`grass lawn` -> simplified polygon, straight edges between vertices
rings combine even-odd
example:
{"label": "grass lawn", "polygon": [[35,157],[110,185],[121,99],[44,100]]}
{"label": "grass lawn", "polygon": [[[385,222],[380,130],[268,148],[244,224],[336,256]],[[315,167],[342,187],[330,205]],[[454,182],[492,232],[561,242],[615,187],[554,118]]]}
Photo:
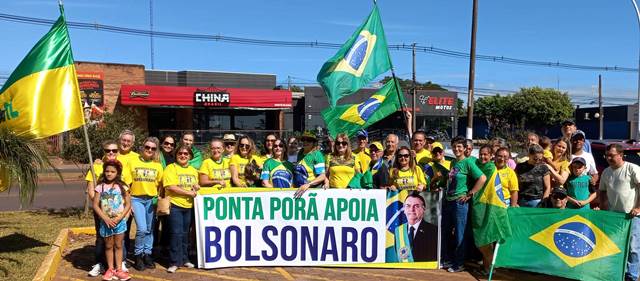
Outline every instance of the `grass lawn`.
{"label": "grass lawn", "polygon": [[51,244],[55,241],[61,229],[70,227],[87,226],[93,226],[93,217],[89,215],[86,219],[82,217],[82,210],[76,209],[64,209],[62,210],[16,211],[10,212],[0,212],[0,280],[32,280],[37,270],[44,258],[51,248]]}

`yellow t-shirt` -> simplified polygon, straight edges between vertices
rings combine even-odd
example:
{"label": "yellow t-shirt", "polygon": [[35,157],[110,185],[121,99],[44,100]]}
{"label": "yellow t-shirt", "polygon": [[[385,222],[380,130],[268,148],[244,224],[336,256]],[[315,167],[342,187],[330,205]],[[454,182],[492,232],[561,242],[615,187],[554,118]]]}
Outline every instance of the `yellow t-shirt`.
{"label": "yellow t-shirt", "polygon": [[[122,173],[121,177],[122,181],[128,185],[132,184],[131,183],[131,179],[130,174],[128,171],[128,164],[122,163],[123,165]],[[95,164],[94,162],[93,167],[95,173],[96,181],[102,175],[103,171],[103,164]],[[91,174],[91,173],[90,169],[86,174],[85,181],[89,182],[93,182],[93,178]]]}
{"label": "yellow t-shirt", "polygon": [[416,152],[416,162],[422,166],[432,161],[432,156],[431,152],[426,149],[422,149],[422,151],[418,152]]}
{"label": "yellow t-shirt", "polygon": [[[225,187],[231,187],[231,173],[229,169],[229,159],[222,158],[221,161],[217,162],[210,158],[204,160],[202,165],[199,171],[200,174],[204,174],[208,176],[210,180],[225,180]],[[211,187],[202,187],[198,193],[204,195],[214,193],[214,191],[221,188],[221,184],[217,184]]]}
{"label": "yellow t-shirt", "polygon": [[325,162],[329,173],[329,186],[332,188],[340,188],[342,189],[347,188],[349,183],[356,174],[356,167],[361,167],[360,161],[356,155],[352,154],[350,160],[339,161],[339,159],[332,157],[334,156],[330,154],[326,156]]}
{"label": "yellow t-shirt", "polygon": [[510,199],[511,195],[509,194],[514,191],[519,191],[518,179],[516,174],[514,170],[506,166],[503,168],[497,170],[498,176],[500,177],[500,181],[503,189],[504,199]]}
{"label": "yellow t-shirt", "polygon": [[130,163],[128,172],[132,180],[131,187],[131,196],[140,196],[144,195],[151,196],[158,196],[158,188],[162,182],[163,170],[161,163],[153,161],[145,161],[139,158]]}
{"label": "yellow t-shirt", "polygon": [[123,154],[118,153],[116,157],[116,159],[122,163],[124,168],[125,165],[129,165],[131,162],[136,160],[139,159],[140,155],[138,153],[131,151],[128,153],[123,155]]}
{"label": "yellow t-shirt", "polygon": [[359,164],[358,168],[359,166],[360,171],[366,171],[370,165],[371,159],[369,152],[366,149],[365,151],[361,151],[356,154],[357,159],[358,157]]}
{"label": "yellow t-shirt", "polygon": [[564,171],[570,172],[569,165],[570,167],[570,164],[568,160],[563,160],[561,161],[555,161],[550,164],[552,164],[551,166],[559,173],[563,172]]}
{"label": "yellow t-shirt", "polygon": [[418,185],[426,186],[426,182],[425,177],[423,170],[419,167],[415,167],[415,170],[409,169],[405,171],[399,170],[398,169],[396,177],[396,168],[392,169],[390,174],[391,178],[391,181],[396,188],[402,190],[406,189],[411,190],[416,190]]}
{"label": "yellow t-shirt", "polygon": [[545,149],[543,152],[543,157],[551,160],[553,159],[553,157],[552,153],[549,149]]}
{"label": "yellow t-shirt", "polygon": [[169,186],[176,186],[184,190],[191,191],[196,184],[198,184],[198,171],[193,167],[189,165],[186,168],[181,166],[176,163],[172,163],[165,168],[164,172],[163,185],[166,191],[166,195],[170,196],[170,200],[173,205],[184,208],[193,208],[193,198],[189,196],[175,193],[168,189]]}
{"label": "yellow t-shirt", "polygon": [[259,161],[255,155],[248,159],[242,157],[238,154],[234,154],[231,158],[229,162],[229,167],[234,166],[235,166],[238,172],[238,176],[242,184],[246,185],[245,174],[244,176],[245,171],[245,167],[250,161],[252,159],[256,160],[256,164]]}

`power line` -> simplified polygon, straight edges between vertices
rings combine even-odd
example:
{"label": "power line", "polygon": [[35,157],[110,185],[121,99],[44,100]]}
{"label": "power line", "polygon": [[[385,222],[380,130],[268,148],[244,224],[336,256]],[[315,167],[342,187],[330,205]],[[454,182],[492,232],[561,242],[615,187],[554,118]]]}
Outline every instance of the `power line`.
{"label": "power line", "polygon": [[[210,41],[249,45],[280,47],[288,47],[334,49],[340,48],[342,44],[313,41],[293,41],[271,40],[237,37],[218,35],[180,33],[138,29],[91,23],[76,22],[68,21],[67,25],[72,28],[78,29],[102,31],[114,33],[148,37],[154,37],[170,39],[206,41]],[[607,72],[638,72],[637,68],[622,67],[616,66],[599,66],[572,64],[557,62],[528,60],[501,56],[483,55],[476,55],[476,60],[519,65],[558,68],[576,70]],[[469,58],[469,53],[430,46],[415,45],[416,51],[431,54],[448,57],[465,59]],[[0,20],[37,25],[44,25],[48,26],[54,24],[53,20],[0,13]],[[412,51],[412,44],[406,44],[402,44],[388,45],[390,50],[405,51]]]}

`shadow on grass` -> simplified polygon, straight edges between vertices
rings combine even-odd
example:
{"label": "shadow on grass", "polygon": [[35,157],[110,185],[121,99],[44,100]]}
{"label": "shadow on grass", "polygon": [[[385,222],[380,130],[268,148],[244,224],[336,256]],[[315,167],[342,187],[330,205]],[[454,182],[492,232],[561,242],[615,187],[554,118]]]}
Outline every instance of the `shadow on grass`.
{"label": "shadow on grass", "polygon": [[6,236],[0,237],[0,253],[5,253],[12,252],[21,251],[37,247],[48,246],[49,244],[32,238],[23,234],[19,233],[14,233]]}

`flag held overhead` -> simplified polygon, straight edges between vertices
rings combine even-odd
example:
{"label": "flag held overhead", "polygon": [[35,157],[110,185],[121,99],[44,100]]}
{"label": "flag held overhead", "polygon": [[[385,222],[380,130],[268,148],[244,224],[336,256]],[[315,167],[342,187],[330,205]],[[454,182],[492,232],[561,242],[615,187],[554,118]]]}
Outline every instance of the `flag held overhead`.
{"label": "flag held overhead", "polygon": [[354,93],[365,86],[379,75],[391,69],[391,64],[388,52],[386,40],[379,13],[376,5],[367,19],[354,33],[351,37],[332,58],[325,62],[317,76],[317,80],[323,88],[328,97],[330,105],[334,107],[339,99],[343,97]]}

